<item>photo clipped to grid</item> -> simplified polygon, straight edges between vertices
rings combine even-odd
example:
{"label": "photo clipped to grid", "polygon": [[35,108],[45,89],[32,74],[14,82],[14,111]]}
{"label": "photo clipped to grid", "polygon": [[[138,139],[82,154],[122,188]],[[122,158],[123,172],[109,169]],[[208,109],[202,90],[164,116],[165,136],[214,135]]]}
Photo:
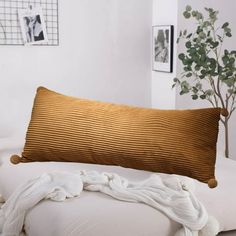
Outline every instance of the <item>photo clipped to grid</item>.
{"label": "photo clipped to grid", "polygon": [[39,45],[44,45],[55,46],[59,45],[58,17],[58,0],[27,0],[29,1],[23,0],[0,0],[0,45],[23,45],[24,43],[18,14],[19,10],[24,9],[34,8],[41,7],[45,23],[47,35],[47,43],[41,44]]}

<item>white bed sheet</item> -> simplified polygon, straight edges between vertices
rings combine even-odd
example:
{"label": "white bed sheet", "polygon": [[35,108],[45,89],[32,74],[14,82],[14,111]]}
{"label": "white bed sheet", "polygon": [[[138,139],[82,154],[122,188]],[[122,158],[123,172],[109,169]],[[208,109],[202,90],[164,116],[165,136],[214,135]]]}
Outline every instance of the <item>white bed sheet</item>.
{"label": "white bed sheet", "polygon": [[[138,236],[154,236],[158,235],[167,236],[173,236],[180,225],[172,221],[160,212],[146,205],[137,203],[130,203],[119,201],[100,193],[88,192],[83,192],[79,198],[66,201],[61,203],[48,201],[43,201],[31,210],[27,215],[25,223],[25,227],[26,231],[29,236],[77,236],[81,235],[86,236],[111,236],[129,236],[133,235]],[[22,183],[33,177],[43,173],[58,170],[70,171],[79,170],[93,170],[110,172],[114,172],[133,181],[138,181],[149,177],[150,172],[131,169],[114,166],[107,166],[76,163],[52,162],[37,162],[13,165],[9,161],[10,154],[15,153],[19,153],[19,150],[10,150],[4,153],[0,153],[0,192],[6,200],[14,190]],[[236,182],[236,162],[222,158],[218,158],[216,172],[217,178],[219,182],[219,186],[214,189],[209,189],[207,185],[196,181],[196,194],[199,199],[206,207],[209,214],[215,216],[219,222],[221,231],[233,230],[236,229],[236,188],[234,187]]]}

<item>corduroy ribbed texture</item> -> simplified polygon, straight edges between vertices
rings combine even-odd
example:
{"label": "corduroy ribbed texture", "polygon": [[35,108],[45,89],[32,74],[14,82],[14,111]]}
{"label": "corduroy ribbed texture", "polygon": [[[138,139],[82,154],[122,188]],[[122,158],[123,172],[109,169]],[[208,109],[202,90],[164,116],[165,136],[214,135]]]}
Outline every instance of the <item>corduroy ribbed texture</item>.
{"label": "corduroy ribbed texture", "polygon": [[43,161],[65,161],[113,165],[165,173],[184,175],[197,179],[203,182],[207,182],[211,179],[215,179],[214,173],[216,154],[216,145],[218,133],[218,123],[220,116],[220,109],[216,108],[211,108],[191,110],[163,110],[140,108],[75,98],[59,94],[42,87],[38,88],[34,103],[31,120],[27,132],[25,145],[20,162]]}

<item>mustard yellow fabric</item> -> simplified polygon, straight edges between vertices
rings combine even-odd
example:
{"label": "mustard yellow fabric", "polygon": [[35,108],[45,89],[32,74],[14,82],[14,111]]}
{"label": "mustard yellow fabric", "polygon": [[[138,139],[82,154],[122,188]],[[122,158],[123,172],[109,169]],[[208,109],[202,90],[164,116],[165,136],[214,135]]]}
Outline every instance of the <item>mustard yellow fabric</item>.
{"label": "mustard yellow fabric", "polygon": [[160,110],[134,107],[94,101],[66,96],[49,90],[39,86],[34,102],[31,120],[27,132],[25,145],[20,162],[43,161],[64,161],[113,165],[165,173],[184,175],[197,179],[203,182],[213,181],[212,187],[216,185],[214,172],[216,155],[216,145],[218,133],[218,123],[220,116],[220,109],[216,108],[212,108],[191,110]]}

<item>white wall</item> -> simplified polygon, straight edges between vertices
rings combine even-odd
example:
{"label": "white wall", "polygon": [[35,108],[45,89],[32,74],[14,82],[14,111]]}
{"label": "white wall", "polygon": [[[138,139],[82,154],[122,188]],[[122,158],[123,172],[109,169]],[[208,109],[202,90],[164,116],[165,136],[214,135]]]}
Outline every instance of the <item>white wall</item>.
{"label": "white wall", "polygon": [[[236,48],[235,42],[236,34],[235,16],[236,2],[235,0],[206,0],[202,1],[196,0],[179,0],[178,29],[191,29],[194,23],[189,20],[186,21],[182,15],[182,13],[185,9],[186,5],[191,5],[195,9],[199,9],[197,10],[203,11],[204,7],[211,7],[216,10],[219,10],[219,19],[218,21],[220,26],[227,21],[231,23],[230,25],[232,30],[233,37],[226,40],[226,45],[225,43],[226,48],[235,50]],[[177,90],[176,99],[176,108],[195,108],[211,106],[205,101],[194,101],[187,95],[180,96]],[[230,133],[229,137],[230,143],[230,157],[236,160],[236,148],[235,144],[236,136],[236,114],[233,114],[230,121]],[[224,140],[222,126],[221,129],[218,145],[219,152],[224,153]],[[177,72],[178,76],[181,73],[182,67],[181,63],[178,59],[177,64]],[[180,43],[178,46],[178,53],[184,50],[184,45]]]}
{"label": "white wall", "polygon": [[[176,45],[174,42],[174,49],[173,68],[173,73],[167,73],[152,71],[152,107],[162,109],[175,109],[175,89],[171,89],[173,82],[173,78],[176,77]],[[174,25],[174,41],[176,41],[177,25],[178,1],[168,0],[153,0],[153,25]]]}
{"label": "white wall", "polygon": [[42,46],[0,46],[0,69],[1,73],[0,84],[0,138],[5,138],[17,134],[24,135],[30,116],[33,99],[37,86],[45,86],[49,88],[69,95],[101,100],[147,107],[151,105],[151,36],[152,14],[152,0],[71,0],[69,1],[59,1],[60,46],[56,47]]}

